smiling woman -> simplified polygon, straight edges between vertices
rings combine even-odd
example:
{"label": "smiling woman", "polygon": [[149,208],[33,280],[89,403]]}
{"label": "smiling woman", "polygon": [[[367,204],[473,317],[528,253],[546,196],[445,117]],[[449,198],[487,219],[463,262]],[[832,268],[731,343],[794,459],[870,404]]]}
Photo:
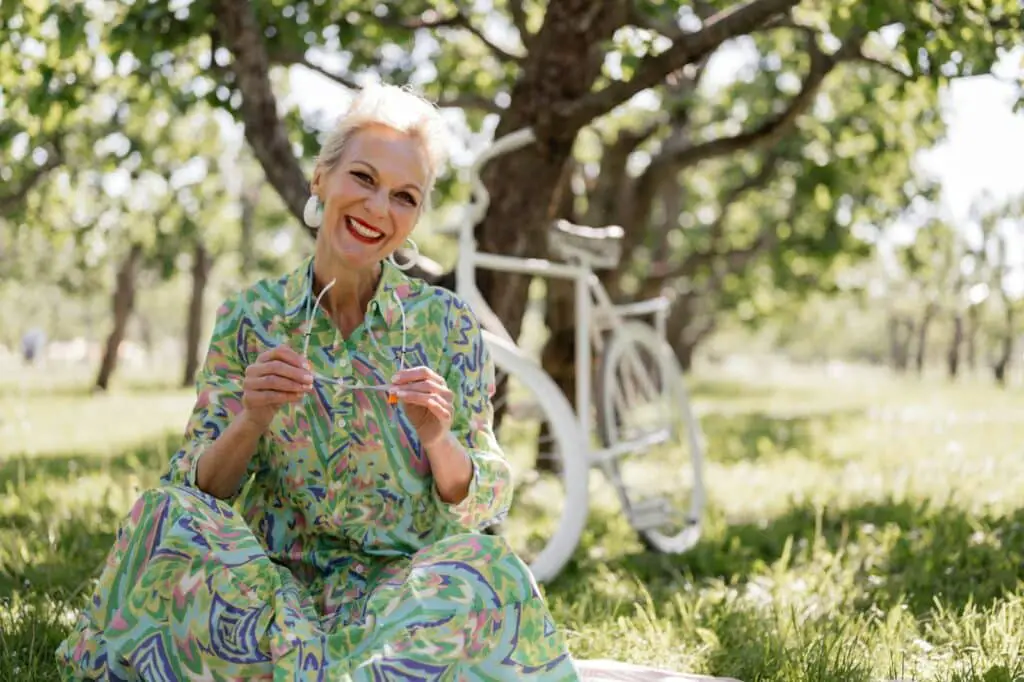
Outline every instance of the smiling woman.
{"label": "smiling woman", "polygon": [[578,680],[578,671],[528,569],[501,538],[480,532],[506,515],[512,495],[509,468],[492,431],[494,372],[475,315],[456,295],[406,276],[391,255],[413,232],[445,157],[441,121],[432,105],[402,89],[382,86],[363,91],[324,146],[312,179],[307,222],[318,229],[315,255],[291,274],[259,282],[226,301],[220,308],[183,446],[173,457],[160,487],[143,493],[123,522],[94,595],[58,653],[64,679],[375,680],[379,679]]}

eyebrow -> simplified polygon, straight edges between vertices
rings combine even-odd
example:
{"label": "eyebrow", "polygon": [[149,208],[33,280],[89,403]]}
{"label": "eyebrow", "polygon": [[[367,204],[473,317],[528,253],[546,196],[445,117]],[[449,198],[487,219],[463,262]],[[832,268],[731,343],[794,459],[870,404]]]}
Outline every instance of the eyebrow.
{"label": "eyebrow", "polygon": [[[373,174],[379,177],[380,173],[372,164],[366,161],[356,159],[354,163],[362,164],[371,170]],[[415,183],[407,183],[398,189],[414,189],[421,194],[423,193],[421,186]]]}

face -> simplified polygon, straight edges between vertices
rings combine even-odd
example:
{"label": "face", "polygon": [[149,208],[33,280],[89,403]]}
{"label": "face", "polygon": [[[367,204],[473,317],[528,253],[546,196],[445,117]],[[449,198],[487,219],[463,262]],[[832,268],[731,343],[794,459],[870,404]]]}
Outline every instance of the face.
{"label": "face", "polygon": [[413,229],[420,214],[429,175],[426,157],[421,145],[414,137],[383,126],[371,126],[357,131],[350,137],[336,166],[328,171],[317,170],[314,174],[312,189],[324,205],[323,219],[317,239],[317,252],[327,251],[332,258],[358,269],[371,267],[389,255],[403,244]]}

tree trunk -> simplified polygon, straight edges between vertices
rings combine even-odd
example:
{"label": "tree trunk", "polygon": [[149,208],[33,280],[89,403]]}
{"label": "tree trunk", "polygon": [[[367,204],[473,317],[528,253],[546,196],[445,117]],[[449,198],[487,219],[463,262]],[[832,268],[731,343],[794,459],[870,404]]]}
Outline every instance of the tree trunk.
{"label": "tree trunk", "polygon": [[1002,338],[1000,355],[993,367],[994,378],[1000,385],[1005,387],[1008,382],[1008,374],[1012,361],[1015,344],[1015,312],[1009,301],[1004,299],[1005,313],[1005,329]]}
{"label": "tree trunk", "polygon": [[192,284],[191,296],[186,324],[184,370],[181,385],[186,388],[192,385],[199,365],[200,341],[205,294],[213,261],[208,251],[202,243],[197,243],[194,249],[191,272]]}
{"label": "tree trunk", "polygon": [[717,322],[714,315],[701,314],[700,307],[701,293],[691,292],[680,296],[674,301],[666,323],[667,338],[684,372],[689,372],[692,368],[696,351],[701,343],[714,332]]}
{"label": "tree trunk", "polygon": [[901,316],[893,315],[889,321],[890,356],[893,369],[898,373],[904,373],[908,368],[910,356],[910,345],[913,335],[913,322]]}
{"label": "tree trunk", "polygon": [[954,316],[953,325],[953,333],[949,348],[947,352],[947,363],[948,375],[951,380],[955,380],[958,376],[960,366],[961,352],[964,341],[964,317],[963,313],[958,311]]}
{"label": "tree trunk", "polygon": [[977,370],[977,337],[980,325],[979,326],[980,308],[978,305],[973,305],[968,308],[967,321],[966,346],[966,361],[968,369],[973,373]]}
{"label": "tree trunk", "polygon": [[688,373],[692,371],[696,352],[704,341],[715,331],[717,324],[714,317],[706,317],[702,323],[690,323],[682,334],[675,338],[675,342],[671,344],[677,359],[683,372]]}
{"label": "tree trunk", "polygon": [[258,199],[258,187],[255,185],[244,188],[241,197],[240,242],[240,271],[243,281],[248,282],[252,277],[255,270],[255,221],[256,203]]}
{"label": "tree trunk", "polygon": [[[544,370],[556,383],[572,406],[577,407],[575,384],[576,359],[575,350],[576,311],[575,306],[575,288],[573,282],[559,279],[550,279],[546,281],[545,322],[549,334],[541,353],[541,363]],[[567,190],[562,196],[557,216],[575,222],[573,194]],[[535,464],[537,471],[556,471],[555,460],[547,458],[539,459]],[[545,423],[539,437],[543,443],[548,437],[548,428]],[[566,174],[571,170],[571,164],[566,165]]]}
{"label": "tree trunk", "polygon": [[129,320],[134,307],[136,292],[136,281],[138,268],[141,262],[143,253],[140,245],[134,244],[130,249],[116,274],[115,289],[112,300],[113,326],[107,339],[103,356],[95,384],[95,389],[101,391],[108,390],[110,380],[116,368],[119,348],[125,336]]}
{"label": "tree trunk", "polygon": [[929,302],[926,306],[919,325],[917,329],[917,344],[915,362],[915,368],[918,375],[922,375],[927,356],[927,342],[931,324],[937,311],[937,305],[933,303]]}
{"label": "tree trunk", "polygon": [[[531,41],[531,50],[522,65],[523,73],[512,90],[509,108],[502,117],[495,134],[499,137],[528,125],[534,128],[538,142],[523,149],[496,159],[483,170],[482,178],[492,196],[488,212],[477,233],[481,251],[519,256],[545,256],[547,231],[563,205],[564,193],[569,191],[567,169],[578,132],[589,120],[571,125],[555,116],[555,112],[587,95],[601,71],[603,60],[594,46],[611,37],[615,29],[625,22],[625,4],[616,2],[594,3],[589,0],[565,0],[548,5],[543,25]],[[527,298],[528,277],[483,271],[478,274],[479,288],[514,339],[518,337]]]}

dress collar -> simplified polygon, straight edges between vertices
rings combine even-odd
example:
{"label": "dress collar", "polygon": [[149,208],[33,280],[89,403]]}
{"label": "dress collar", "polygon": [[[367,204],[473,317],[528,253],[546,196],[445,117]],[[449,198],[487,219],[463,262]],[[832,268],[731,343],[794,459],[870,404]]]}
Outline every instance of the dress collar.
{"label": "dress collar", "polygon": [[[382,274],[374,295],[370,300],[365,311],[367,316],[376,313],[389,327],[402,316],[398,305],[405,305],[405,300],[420,292],[423,286],[421,281],[409,277],[386,259],[382,261]],[[312,291],[314,258],[310,256],[286,277],[285,288],[286,315],[304,315],[307,305],[312,305],[315,298]]]}

